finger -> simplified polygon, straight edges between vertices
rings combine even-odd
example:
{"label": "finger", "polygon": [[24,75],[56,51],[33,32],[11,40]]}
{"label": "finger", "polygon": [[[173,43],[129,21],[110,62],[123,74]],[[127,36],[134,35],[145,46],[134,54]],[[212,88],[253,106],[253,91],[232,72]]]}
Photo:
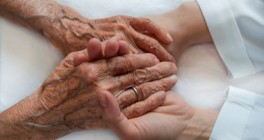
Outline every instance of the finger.
{"label": "finger", "polygon": [[100,59],[102,59],[103,56],[102,51],[102,46],[100,40],[99,40],[95,38],[94,38],[92,39],[88,42],[88,44],[87,48],[88,52],[89,60],[92,61]]}
{"label": "finger", "polygon": [[[122,74],[138,69],[152,66],[158,63],[159,61],[153,54],[149,54],[147,53],[145,54],[130,54],[118,57],[116,57],[107,60],[107,64],[105,68],[104,74],[109,75],[118,75]],[[100,62],[97,64],[101,65],[103,64],[100,64],[105,62]]]}
{"label": "finger", "polygon": [[[87,56],[87,51],[88,50],[84,49],[83,50],[72,52],[66,56],[63,60],[58,66],[58,67],[71,68],[75,66],[75,63],[79,63],[79,61],[84,61],[82,60],[83,56],[85,56],[83,57]],[[77,56],[77,60],[75,60],[76,58]]]}
{"label": "finger", "polygon": [[[138,49],[138,48],[143,50],[143,51],[151,53],[155,55],[162,61],[166,61],[175,62],[175,60],[173,56],[169,54],[163,46],[156,40],[152,38],[140,33],[136,31],[132,28],[127,25],[119,23],[115,23],[117,24],[106,25],[108,24],[102,26],[103,29],[113,28],[118,31],[122,31],[125,36],[127,41],[135,48]],[[133,51],[136,52],[138,51]],[[134,50],[133,48],[132,50]]]}
{"label": "finger", "polygon": [[107,41],[105,48],[104,52],[105,51],[105,52],[104,55],[105,53],[105,58],[110,58],[118,54],[119,46],[118,41],[113,39],[111,39]]}
{"label": "finger", "polygon": [[111,129],[115,131],[118,135],[124,138],[134,139],[138,139],[135,137],[139,135],[139,132],[135,126],[136,125],[131,124],[127,118],[122,114],[117,103],[114,98],[112,94],[108,92],[101,92],[103,93],[99,93],[99,103],[101,104],[102,108],[102,118]]}
{"label": "finger", "polygon": [[129,54],[130,52],[128,43],[125,41],[120,40],[119,43],[119,48],[118,53],[121,55]]}
{"label": "finger", "polygon": [[155,93],[145,100],[138,102],[122,110],[122,112],[128,119],[137,117],[141,116],[150,111],[156,108],[162,104],[163,104],[166,96],[166,93],[164,91],[160,91],[156,93]]}
{"label": "finger", "polygon": [[145,51],[153,54],[158,57],[161,61],[165,61],[174,62],[175,64],[175,60],[173,56],[167,51],[166,50],[158,41],[154,39],[139,33],[132,30],[131,33],[135,43],[139,48]]}
{"label": "finger", "polygon": [[[127,40],[131,43],[133,43],[133,41],[136,41],[136,45],[133,46],[139,45],[139,48],[144,50],[145,51],[155,54],[161,61],[166,61],[175,62],[174,58],[159,44],[159,42],[145,35],[139,33],[133,29],[135,27],[140,27],[139,24],[143,24],[146,23],[150,24],[147,29],[150,30],[154,30],[153,33],[158,36],[160,36],[157,38],[168,38],[166,39],[160,39],[166,44],[165,40],[172,40],[168,33],[163,32],[167,32],[161,28],[153,23],[154,22],[150,22],[147,20],[138,20],[135,18],[127,16],[117,16],[109,18],[96,20],[95,21],[102,24],[100,24],[100,29],[113,31],[115,32],[120,31],[124,32],[126,36],[128,36],[132,33],[132,42],[130,38]],[[144,41],[151,40],[150,43],[145,44],[147,43],[141,42],[145,40],[140,39],[142,36],[146,38],[148,38]],[[130,24],[134,25],[133,28],[129,27]],[[106,23],[104,22],[111,23],[111,25],[107,24],[103,24]],[[135,51],[131,46],[132,52]],[[154,41],[155,45],[153,46],[152,47]],[[140,38],[138,38],[140,34]]]}
{"label": "finger", "polygon": [[[134,71],[127,74],[121,75],[116,76],[111,79],[111,81],[102,81],[102,84],[106,87],[112,92],[117,92],[114,90],[118,89],[120,92],[120,89],[126,89],[132,86],[139,85],[143,83],[151,81],[160,79],[166,77],[167,77],[176,73],[176,67],[174,63],[168,62],[162,62],[153,66],[144,68],[145,69],[138,69]],[[111,84],[108,83],[111,82]]]}
{"label": "finger", "polygon": [[98,99],[100,104],[102,108],[102,119],[105,121],[109,121],[109,120],[113,121],[117,119],[118,118],[122,117],[122,115],[118,105],[114,98],[111,94],[110,92],[106,91],[102,92],[99,92],[98,95]]}
{"label": "finger", "polygon": [[88,62],[89,60],[88,51],[86,48],[85,51],[81,51],[80,53],[76,54],[76,56],[74,58],[74,66],[77,66],[85,62]]}
{"label": "finger", "polygon": [[146,18],[139,18],[135,19],[131,21],[131,25],[135,30],[140,32],[144,34],[146,33],[147,34],[153,34],[157,39],[163,43],[168,45],[169,44],[173,42],[173,40],[170,34],[164,29],[157,24],[156,24],[150,20]]}
{"label": "finger", "polygon": [[[164,43],[165,44],[169,44],[173,42],[172,38],[168,32],[164,29],[150,20],[146,18],[136,18],[128,16],[113,16],[115,17],[100,19],[95,21],[98,23],[105,23],[105,22],[110,23],[114,23],[123,24],[128,26],[130,25],[137,31],[144,33],[154,34],[158,39],[160,41]],[[111,28],[107,28],[107,29],[112,31]],[[102,27],[101,24],[100,25],[100,27]]]}
{"label": "finger", "polygon": [[133,39],[129,36],[131,36],[130,33],[128,24],[120,22],[121,23],[104,23],[100,24],[100,30],[102,30],[117,33],[115,34],[119,34],[118,36],[122,38],[122,40],[125,40],[129,42],[129,47],[131,52],[136,53],[138,52],[137,47],[133,47],[137,45],[133,42]]}
{"label": "finger", "polygon": [[[150,82],[147,82],[140,85],[134,87],[138,90],[138,91],[141,96],[142,100],[144,100],[151,96],[153,94],[159,91],[167,91],[169,90],[176,84],[177,80],[177,76],[173,75],[162,79]],[[125,90],[125,91],[119,94],[120,95],[116,97],[116,99],[121,109],[123,109],[128,106],[137,102],[138,100],[136,95],[133,90],[129,89],[130,90]]]}

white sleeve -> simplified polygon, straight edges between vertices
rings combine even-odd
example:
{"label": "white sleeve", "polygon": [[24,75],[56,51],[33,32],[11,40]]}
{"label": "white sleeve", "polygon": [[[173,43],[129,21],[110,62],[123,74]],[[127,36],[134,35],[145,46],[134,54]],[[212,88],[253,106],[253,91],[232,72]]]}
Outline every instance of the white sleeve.
{"label": "white sleeve", "polygon": [[234,78],[236,78],[248,75],[264,69],[264,38],[264,0],[203,0],[197,0],[205,19],[214,42],[222,59]]}
{"label": "white sleeve", "polygon": [[237,88],[231,86],[229,92],[228,97],[221,110],[219,114],[211,135],[209,140],[259,140],[264,138],[264,96],[260,94],[253,93],[253,92]]}
{"label": "white sleeve", "polygon": [[[264,70],[264,0],[197,0],[203,14],[213,40],[216,47],[222,59],[234,78],[238,78],[252,74],[258,71]],[[259,94],[249,91],[231,86],[229,92],[228,97],[221,110],[217,119],[210,138],[212,140],[251,140],[255,139],[259,140],[264,138],[264,95]]]}

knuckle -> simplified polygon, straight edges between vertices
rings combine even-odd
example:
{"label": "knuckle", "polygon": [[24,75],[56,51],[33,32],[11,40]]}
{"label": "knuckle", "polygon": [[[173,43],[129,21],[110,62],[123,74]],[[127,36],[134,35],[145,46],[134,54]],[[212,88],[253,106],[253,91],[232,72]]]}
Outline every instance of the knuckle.
{"label": "knuckle", "polygon": [[97,66],[96,66],[92,64],[80,64],[82,65],[78,66],[77,71],[77,75],[80,77],[82,77],[88,80],[95,81],[99,78],[98,70]]}
{"label": "knuckle", "polygon": [[143,99],[145,99],[152,95],[153,94],[161,90],[163,90],[163,83],[160,83],[160,84],[148,82],[149,83],[146,83],[138,88],[138,89],[142,95]]}
{"label": "knuckle", "polygon": [[146,105],[145,105],[147,109],[153,109],[151,108],[155,107],[155,105],[157,101],[155,98],[148,98],[150,99],[146,101]]}
{"label": "knuckle", "polygon": [[77,52],[71,52],[73,53],[69,53],[64,59],[61,64],[62,65],[65,67],[70,67],[74,65],[73,60],[74,62],[74,57],[79,53]]}
{"label": "knuckle", "polygon": [[116,24],[117,29],[122,30],[127,30],[127,26],[128,27],[126,24],[122,23],[117,23],[119,24]]}
{"label": "knuckle", "polygon": [[[170,87],[168,83],[166,83],[164,82],[159,85],[161,86],[158,86],[158,89],[161,90],[166,91],[170,89]],[[157,91],[158,91],[158,90],[157,89]]]}
{"label": "knuckle", "polygon": [[125,66],[128,71],[131,71],[133,67],[135,67],[137,63],[136,64],[137,60],[137,57],[134,55],[126,55],[128,56],[124,56]]}
{"label": "knuckle", "polygon": [[141,106],[137,105],[136,104],[132,110],[131,108],[131,114],[132,112],[135,116],[139,116],[143,114],[144,114],[144,112]]}
{"label": "knuckle", "polygon": [[[117,60],[113,62],[110,70],[108,71],[110,72],[114,72],[120,74],[125,73],[126,72],[128,68],[126,67],[128,67],[126,63],[126,60],[125,62],[121,60]],[[112,67],[113,66],[115,67]]]}
{"label": "knuckle", "polygon": [[135,83],[138,84],[145,83],[143,82],[147,81],[148,76],[151,75],[148,70],[142,69],[137,69],[139,70],[135,70],[132,75],[132,77]]}
{"label": "knuckle", "polygon": [[129,119],[133,118],[143,115],[146,111],[145,102],[141,102],[140,104],[136,104],[127,108],[126,108],[121,112]]}

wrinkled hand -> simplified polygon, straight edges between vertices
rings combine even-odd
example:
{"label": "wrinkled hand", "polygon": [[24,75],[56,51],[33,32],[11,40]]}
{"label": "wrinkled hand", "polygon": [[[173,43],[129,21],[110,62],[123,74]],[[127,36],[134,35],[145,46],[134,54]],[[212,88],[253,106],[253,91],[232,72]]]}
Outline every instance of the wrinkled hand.
{"label": "wrinkled hand", "polygon": [[[98,101],[98,93],[110,92],[114,95],[120,95],[116,97],[122,105],[122,110],[127,112],[127,116],[128,118],[139,116],[156,107],[155,104],[160,104],[160,100],[156,100],[156,102],[152,102],[153,106],[151,106],[148,100],[144,100],[157,91],[162,90],[169,90],[176,82],[175,76],[170,76],[175,73],[176,69],[175,65],[170,62],[160,62],[153,54],[129,54],[104,60],[100,60],[92,62],[86,62],[90,59],[97,56],[88,56],[91,51],[87,52],[86,48],[85,50],[69,54],[48,78],[37,91],[37,92],[22,102],[26,102],[27,107],[17,104],[21,110],[19,111],[25,113],[23,114],[11,116],[7,112],[0,115],[1,120],[6,119],[14,124],[18,123],[31,128],[32,127],[38,130],[37,132],[51,138],[62,136],[76,130],[84,129],[105,128],[105,124],[101,118],[101,107]],[[121,43],[113,40],[105,43],[109,45],[104,47],[97,46],[96,48],[105,48],[100,50],[93,50],[94,54],[96,51],[101,52],[110,48],[120,48],[111,53],[107,52],[101,54],[102,58],[114,56],[121,50],[127,50]],[[134,85],[142,93],[143,101],[136,103],[135,106],[129,106],[137,101],[135,95],[128,88]],[[92,50],[96,43],[100,44],[99,40],[93,40],[88,45],[88,50]],[[138,107],[142,107],[141,111],[136,111]],[[8,110],[18,111],[14,108]],[[84,56],[88,57],[85,61]],[[33,97],[37,100],[32,100]]]}
{"label": "wrinkled hand", "polygon": [[[160,43],[167,44],[171,44],[172,40],[168,32],[159,26],[148,19],[144,18],[137,18],[126,16],[117,16],[101,19],[89,20],[80,16],[76,16],[77,14],[72,15],[67,13],[65,16],[59,18],[61,29],[59,30],[49,31],[51,32],[49,36],[52,36],[54,42],[60,46],[63,46],[64,50],[61,50],[66,54],[75,51],[82,50],[87,46],[87,42],[92,38],[96,38],[102,41],[106,40],[116,35],[121,35],[122,39],[128,41],[130,44],[130,48],[133,53],[136,53],[140,51],[151,53],[155,55],[162,61],[167,61],[174,62],[174,58],[164,49]],[[60,35],[56,33],[60,31]]]}

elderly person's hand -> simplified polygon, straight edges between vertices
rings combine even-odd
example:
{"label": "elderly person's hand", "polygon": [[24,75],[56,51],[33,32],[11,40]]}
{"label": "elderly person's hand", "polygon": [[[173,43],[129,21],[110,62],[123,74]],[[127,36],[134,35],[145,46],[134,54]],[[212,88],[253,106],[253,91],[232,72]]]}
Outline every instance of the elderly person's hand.
{"label": "elderly person's hand", "polygon": [[[113,97],[110,93],[99,93],[100,95],[99,101],[103,102],[105,100],[107,103],[107,105],[103,106],[102,117],[109,126],[112,129],[119,135],[122,140],[187,140],[191,139],[196,140],[210,139],[209,138],[211,132],[218,113],[212,110],[200,109],[194,108],[189,105],[173,92],[169,92],[167,95],[163,90],[157,93],[150,96],[147,100],[152,100],[158,98],[164,102],[157,108],[156,108],[142,116],[136,118],[128,119],[124,114],[128,113],[123,111],[121,113],[117,103]],[[101,98],[106,98],[102,101]]]}
{"label": "elderly person's hand", "polygon": [[[137,117],[157,107],[163,101],[158,98],[151,100],[143,100],[160,90],[169,90],[176,82],[175,76],[170,76],[175,73],[176,69],[175,65],[170,62],[160,62],[153,54],[129,54],[105,60],[100,60],[92,62],[87,62],[88,60],[99,59],[94,56],[88,56],[97,53],[101,58],[114,56],[119,53],[124,54],[128,52],[128,44],[114,40],[107,41],[106,46],[101,46],[99,40],[93,39],[88,44],[88,49],[93,50],[88,52],[85,50],[69,54],[61,63],[36,92],[0,114],[0,138],[3,139],[48,139],[52,139],[63,136],[71,132],[82,129],[105,128],[106,126],[101,117],[101,107],[98,101],[98,93],[111,92],[120,103],[120,108],[127,113],[127,117]],[[141,94],[140,102],[136,103],[139,100],[129,87],[134,86]],[[113,50],[102,54],[102,50]],[[101,49],[94,50],[92,47]],[[131,106],[134,102],[136,106]],[[135,111],[140,107],[140,111]],[[86,60],[83,56],[87,56]]]}
{"label": "elderly person's hand", "polygon": [[54,43],[57,48],[65,55],[69,54],[70,52],[82,50],[82,49],[86,48],[88,41],[92,38],[97,38],[102,41],[110,38],[118,34],[123,36],[121,37],[132,43],[130,46],[132,52],[137,52],[136,45],[141,50],[155,55],[162,61],[169,61],[173,62],[174,58],[162,47],[161,43],[168,44],[172,42],[172,39],[169,33],[156,24],[149,20],[144,18],[137,18],[126,16],[118,16],[102,19],[92,20],[94,19],[87,19],[74,10],[68,7],[59,4],[53,0],[18,0],[14,1],[4,0],[0,0],[0,15],[16,20],[25,25],[36,30],[45,36]]}

